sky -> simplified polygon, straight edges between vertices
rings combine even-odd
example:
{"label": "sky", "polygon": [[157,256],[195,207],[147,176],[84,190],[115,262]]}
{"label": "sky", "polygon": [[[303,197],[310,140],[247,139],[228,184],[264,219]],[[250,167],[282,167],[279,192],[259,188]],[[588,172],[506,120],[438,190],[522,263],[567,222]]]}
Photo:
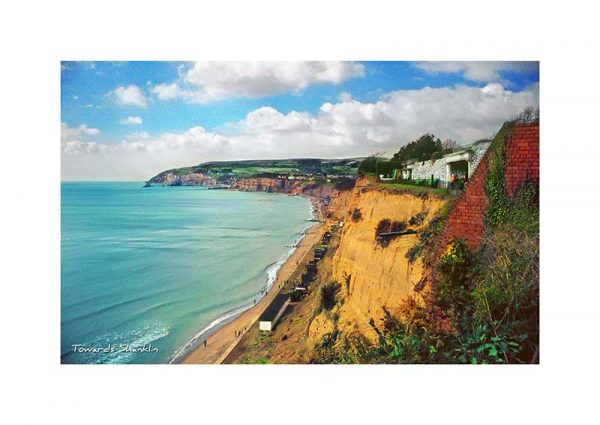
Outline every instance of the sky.
{"label": "sky", "polygon": [[528,106],[539,107],[539,62],[145,62],[61,62],[61,177],[63,181],[106,180],[147,180],[161,171],[216,160],[301,158],[343,158],[365,156],[377,153],[388,155],[425,133],[432,133],[443,140],[450,138],[464,145],[494,135],[502,123]]}

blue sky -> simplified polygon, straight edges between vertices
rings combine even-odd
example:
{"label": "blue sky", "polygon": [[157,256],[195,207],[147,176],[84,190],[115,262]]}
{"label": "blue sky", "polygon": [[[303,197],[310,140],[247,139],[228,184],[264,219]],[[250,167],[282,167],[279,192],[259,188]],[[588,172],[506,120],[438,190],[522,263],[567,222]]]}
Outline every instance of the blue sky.
{"label": "blue sky", "polygon": [[[421,133],[431,131],[440,137],[457,139],[461,143],[471,143],[475,137],[485,137],[505,120],[525,106],[538,106],[539,68],[537,62],[326,62],[197,63],[177,62],[61,62],[61,104],[63,179],[145,179],[161,169],[188,165],[215,159],[248,159],[252,157],[311,156],[343,157],[381,152],[392,152]],[[140,161],[140,166],[130,172],[120,172],[121,164]]]}

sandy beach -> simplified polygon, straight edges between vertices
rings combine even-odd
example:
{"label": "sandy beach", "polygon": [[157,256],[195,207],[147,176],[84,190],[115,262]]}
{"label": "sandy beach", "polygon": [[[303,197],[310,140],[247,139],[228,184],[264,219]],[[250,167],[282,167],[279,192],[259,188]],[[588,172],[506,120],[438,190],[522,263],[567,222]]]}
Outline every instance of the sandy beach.
{"label": "sandy beach", "polygon": [[[294,273],[306,255],[310,253],[315,245],[319,242],[326,226],[323,222],[309,228],[296,249],[279,270],[274,284],[265,296],[253,306],[225,325],[217,330],[206,339],[206,346],[202,343],[188,354],[180,363],[187,364],[221,364],[228,355],[257,320],[258,318],[284,286],[286,282]],[[321,209],[313,198],[315,209],[316,218],[321,218]]]}

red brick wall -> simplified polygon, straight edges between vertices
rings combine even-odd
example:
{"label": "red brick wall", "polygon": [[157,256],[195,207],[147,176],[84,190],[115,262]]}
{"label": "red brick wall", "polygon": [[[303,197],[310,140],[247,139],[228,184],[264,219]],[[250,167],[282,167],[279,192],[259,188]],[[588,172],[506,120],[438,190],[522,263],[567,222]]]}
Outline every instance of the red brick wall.
{"label": "red brick wall", "polygon": [[485,191],[484,186],[489,164],[489,159],[490,151],[488,150],[469,181],[466,185],[462,195],[456,199],[453,207],[449,215],[445,226],[441,233],[437,243],[435,259],[439,257],[442,253],[449,242],[454,239],[464,239],[470,249],[474,249],[478,248],[482,238],[484,229],[484,218],[488,203],[487,197]]}
{"label": "red brick wall", "polygon": [[[463,193],[456,201],[448,217],[447,222],[438,240],[434,254],[434,258],[439,258],[450,241],[454,239],[464,239],[470,249],[475,250],[479,248],[484,233],[484,219],[488,201],[484,187],[489,165],[490,151],[488,150],[466,187]],[[531,179],[539,183],[539,123],[522,123],[515,125],[508,137],[505,145],[506,153],[505,171],[506,187],[511,199],[515,192],[527,179]]]}
{"label": "red brick wall", "polygon": [[517,190],[526,180],[530,179],[539,184],[539,123],[529,123],[527,124],[520,124],[515,127],[509,136],[507,143],[505,170],[505,179],[506,187],[509,197],[512,198]]}

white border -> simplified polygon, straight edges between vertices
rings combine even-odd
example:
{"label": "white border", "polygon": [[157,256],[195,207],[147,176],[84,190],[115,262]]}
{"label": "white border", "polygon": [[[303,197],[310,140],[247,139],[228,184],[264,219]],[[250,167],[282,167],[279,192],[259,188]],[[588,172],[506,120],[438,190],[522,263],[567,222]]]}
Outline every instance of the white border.
{"label": "white border", "polygon": [[[599,372],[595,356],[599,351],[597,253],[599,202],[595,160],[600,154],[595,128],[598,96],[597,13],[583,3],[538,4],[509,0],[498,2],[441,1],[437,2],[277,1],[161,2],[108,2],[4,2],[0,32],[3,41],[2,88],[2,238],[3,246],[2,279],[2,379],[4,384],[3,423],[107,422],[174,423],[190,420],[206,423],[378,423],[386,421],[432,423],[537,423],[552,422],[587,423],[594,417],[597,389],[585,386]],[[306,59],[417,60],[541,60],[542,171],[542,303],[541,366],[507,367],[392,366],[370,367],[220,367],[150,366],[100,367],[59,365],[59,216],[60,60]]]}

